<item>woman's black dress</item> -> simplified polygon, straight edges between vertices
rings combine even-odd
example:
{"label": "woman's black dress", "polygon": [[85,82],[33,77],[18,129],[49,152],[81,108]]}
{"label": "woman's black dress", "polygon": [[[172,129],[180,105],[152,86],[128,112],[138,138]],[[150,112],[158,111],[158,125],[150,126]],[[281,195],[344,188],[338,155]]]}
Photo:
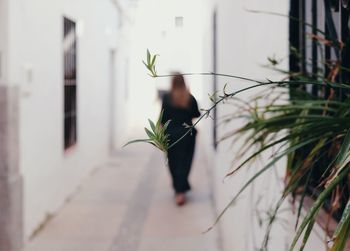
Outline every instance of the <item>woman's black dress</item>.
{"label": "woman's black dress", "polygon": [[[168,150],[168,162],[174,189],[176,193],[183,193],[191,189],[188,180],[188,178],[190,171],[194,153],[195,146],[196,130],[193,129],[192,133],[187,134],[184,138]],[[184,135],[188,129],[185,124],[192,126],[192,119],[200,116],[197,103],[194,97],[191,95],[190,104],[188,108],[182,108],[176,107],[172,104],[170,94],[165,94],[163,98],[162,105],[163,116],[162,119],[162,124],[165,124],[169,119],[171,121],[166,131],[169,136],[170,144],[174,143],[178,139]]]}

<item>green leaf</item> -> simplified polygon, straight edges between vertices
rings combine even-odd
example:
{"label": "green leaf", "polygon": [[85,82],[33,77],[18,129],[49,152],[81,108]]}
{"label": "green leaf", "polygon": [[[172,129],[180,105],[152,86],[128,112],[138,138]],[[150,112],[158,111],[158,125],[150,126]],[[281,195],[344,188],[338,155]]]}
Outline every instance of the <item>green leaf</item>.
{"label": "green leaf", "polygon": [[149,138],[153,140],[155,138],[155,134],[152,133],[149,129],[145,128],[144,127],[146,134],[147,134]]}
{"label": "green leaf", "polygon": [[271,232],[272,226],[276,218],[278,212],[284,201],[286,197],[283,195],[279,200],[276,205],[275,209],[274,209],[272,214],[270,217],[269,222],[267,228],[265,232],[265,235],[263,240],[262,249],[260,250],[268,250],[268,243],[270,238],[270,234]]}
{"label": "green leaf", "polygon": [[[307,192],[307,188],[306,190],[305,188],[301,196],[297,213],[297,219],[295,224],[295,228],[297,228],[301,214],[301,213],[303,206],[304,200],[306,196]],[[311,179],[311,176],[313,169],[309,172],[306,182],[305,186],[306,188],[309,184]]]}
{"label": "green leaf", "polygon": [[153,77],[157,77],[157,74],[155,66],[152,66],[152,75]]}
{"label": "green leaf", "polygon": [[350,200],[349,200],[343,212],[342,217],[335,231],[334,238],[334,242],[330,251],[343,251],[347,242],[350,232]]}
{"label": "green leaf", "polygon": [[169,120],[164,124],[163,129],[166,130],[167,129],[171,121],[172,120]]}
{"label": "green leaf", "polygon": [[338,224],[336,229],[334,233],[334,237],[337,238],[337,237],[340,233],[342,229],[346,223],[349,219],[350,215],[350,200],[348,200],[347,204],[343,212],[341,219]]}
{"label": "green leaf", "polygon": [[143,60],[142,59],[142,63],[148,68],[148,64]]}
{"label": "green leaf", "polygon": [[147,50],[147,65],[152,65],[150,64],[151,60],[151,55],[148,49]]}
{"label": "green leaf", "polygon": [[342,164],[346,159],[348,154],[349,154],[350,148],[350,130],[348,130],[346,135],[343,141],[341,148],[340,148],[338,156],[337,156],[335,164],[338,166]]}
{"label": "green leaf", "polygon": [[335,167],[337,171],[336,172],[330,180],[330,181],[337,177],[339,173],[340,172],[345,168],[350,161],[350,138],[350,130],[348,130],[346,135],[344,139],[338,154],[335,161]]}
{"label": "green leaf", "polygon": [[157,55],[154,55],[151,62],[151,65],[154,66],[155,64],[156,59]]}
{"label": "green leaf", "polygon": [[311,219],[306,230],[304,234],[304,237],[300,248],[299,251],[303,251],[312,231],[313,227],[315,223],[315,219],[313,219],[315,218]]}
{"label": "green leaf", "polygon": [[158,128],[162,125],[161,124],[163,117],[164,111],[163,109],[160,113],[159,117],[156,124],[156,128]]}
{"label": "green leaf", "polygon": [[[277,140],[263,147],[251,155],[247,158],[236,168],[232,171],[227,174],[226,176],[229,176],[235,173],[250,161],[254,159],[256,157],[261,154],[265,151],[275,146],[276,145],[281,143],[285,141],[288,141],[294,138],[300,134],[290,134]],[[319,138],[313,136],[311,137],[304,138],[304,143],[308,144],[313,142]]]}
{"label": "green leaf", "polygon": [[346,177],[350,169],[350,167],[348,167],[342,171],[336,178],[332,180],[328,187],[325,188],[319,195],[311,208],[306,215],[296,233],[290,246],[289,251],[293,251],[295,246],[297,242],[304,230],[307,225],[315,218],[318,211],[334,188]]}
{"label": "green leaf", "polygon": [[123,145],[123,147],[125,147],[131,144],[138,143],[149,143],[150,141],[150,139],[136,139],[138,140],[133,140],[128,142]]}
{"label": "green leaf", "polygon": [[301,142],[301,143],[290,147],[286,150],[281,153],[277,156],[272,159],[271,161],[255,174],[245,183],[234,197],[221,212],[215,221],[212,227],[210,227],[207,231],[211,230],[215,224],[216,225],[219,221],[220,219],[223,215],[237,199],[253,181],[270,168],[276,164],[280,159],[284,157],[291,152],[293,152],[298,149],[299,149],[313,141],[318,140],[316,139],[309,139],[311,140],[305,142]]}
{"label": "green leaf", "polygon": [[151,119],[148,119],[150,126],[153,132],[156,133],[156,127],[154,123],[153,122],[153,121],[149,120]]}

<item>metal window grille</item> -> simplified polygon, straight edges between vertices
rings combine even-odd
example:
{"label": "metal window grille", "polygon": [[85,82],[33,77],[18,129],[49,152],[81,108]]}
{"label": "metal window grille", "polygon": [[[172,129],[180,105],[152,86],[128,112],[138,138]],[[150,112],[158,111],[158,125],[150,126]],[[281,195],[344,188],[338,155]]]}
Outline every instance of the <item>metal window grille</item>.
{"label": "metal window grille", "polygon": [[64,18],[64,37],[63,41],[64,59],[64,150],[76,144],[77,138],[77,45],[76,24],[71,20],[67,18]]}
{"label": "metal window grille", "polygon": [[[346,1],[311,0],[301,0],[295,1],[291,0],[290,18],[290,53],[289,64],[291,73],[300,73],[311,79],[319,80],[322,78],[327,78],[331,72],[332,68],[335,64],[340,62],[343,67],[349,68],[350,64],[350,30],[349,9]],[[319,183],[325,167],[322,163],[327,163],[327,159],[321,159],[312,173],[312,181],[307,189],[310,195],[317,195],[320,191]],[[313,86],[307,87],[300,86],[299,89],[304,91],[314,98],[321,98],[328,99],[330,94],[330,89]],[[341,212],[349,197],[349,188],[345,183],[342,193],[342,204],[337,212],[333,212],[333,217],[338,220]],[[343,83],[350,84],[350,72],[341,70],[335,80]],[[318,31],[322,29],[325,33],[325,40],[333,43],[343,42],[346,47],[342,50],[336,46],[328,46],[318,38],[324,36]],[[334,99],[341,100],[345,98],[346,93],[338,91],[334,93]],[[299,151],[297,154],[302,159],[306,151]],[[328,204],[324,204],[326,209],[331,208],[330,203],[331,197]],[[295,98],[292,91],[294,87],[291,87],[291,101]]]}

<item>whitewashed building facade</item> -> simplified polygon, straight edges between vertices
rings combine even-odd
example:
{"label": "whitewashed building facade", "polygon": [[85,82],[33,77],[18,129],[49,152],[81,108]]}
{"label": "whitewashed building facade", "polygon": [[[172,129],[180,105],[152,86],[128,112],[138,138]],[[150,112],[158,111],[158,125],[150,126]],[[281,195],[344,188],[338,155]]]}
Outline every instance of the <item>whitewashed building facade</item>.
{"label": "whitewashed building facade", "polygon": [[24,241],[28,239],[48,217],[56,212],[77,188],[81,181],[85,177],[114,150],[123,143],[122,133],[126,130],[127,85],[128,53],[128,29],[132,22],[128,13],[135,1],[101,0],[51,0],[0,0],[0,194],[0,250],[18,251]]}
{"label": "whitewashed building facade", "polygon": [[[279,67],[288,71],[289,65],[290,36],[289,31],[289,17],[292,5],[295,12],[303,13],[305,22],[312,24],[316,22],[319,29],[325,30],[324,1],[253,0],[243,1],[217,0],[211,3],[211,7],[207,14],[207,32],[204,38],[204,53],[207,57],[207,65],[202,70],[235,75],[263,81],[267,79],[279,80],[283,77],[278,73],[263,66],[268,64],[267,57],[281,59]],[[275,167],[262,176],[249,187],[224,215],[217,226],[221,228],[223,244],[223,250],[243,250],[247,251],[260,250],[269,217],[284,188],[284,180],[286,164],[284,159],[277,163]],[[224,176],[238,164],[237,154],[244,142],[225,141],[217,145],[215,150],[214,137],[217,141],[226,133],[242,126],[243,122],[237,119],[228,124],[223,125],[219,123],[225,115],[238,113],[238,109],[230,105],[219,105],[216,111],[216,115],[212,114],[215,121],[208,119],[203,128],[208,155],[212,161],[216,206],[219,214],[237,193],[247,180],[254,175],[271,156],[271,152],[266,154],[254,165],[237,173],[223,182]],[[277,216],[277,220],[272,230],[268,250],[287,250],[295,233],[295,223],[296,217],[295,206],[289,201]],[[227,82],[227,92],[241,89],[251,84],[240,80],[219,77],[214,78],[203,77],[204,81],[209,88],[205,90],[204,95],[222,90]],[[317,219],[316,225],[304,250],[327,250],[326,242],[329,238]],[[305,43],[301,46],[306,48],[305,58],[309,60],[315,58],[311,52],[312,45],[299,38],[292,37],[299,43]],[[332,11],[338,33],[340,35],[346,24],[341,24],[341,11]],[[250,97],[256,93],[257,89],[238,95],[242,99],[248,101]],[[333,5],[345,5],[348,1],[334,1]],[[311,35],[312,31],[309,26],[304,33]],[[212,105],[211,101],[207,99],[206,109]],[[302,212],[303,216],[308,209],[304,207]]]}

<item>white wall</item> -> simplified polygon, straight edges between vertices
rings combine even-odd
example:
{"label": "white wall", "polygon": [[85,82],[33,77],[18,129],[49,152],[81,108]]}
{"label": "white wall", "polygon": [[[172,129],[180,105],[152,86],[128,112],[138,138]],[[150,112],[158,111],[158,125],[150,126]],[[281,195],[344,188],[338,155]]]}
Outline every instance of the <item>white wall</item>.
{"label": "white wall", "polygon": [[[213,2],[213,9],[217,8],[218,21],[217,25],[218,41],[218,67],[217,72],[231,74],[259,80],[269,79],[276,80],[281,79],[281,75],[263,67],[267,62],[267,56],[274,56],[283,60],[281,68],[288,69],[288,18],[280,17],[267,14],[253,14],[246,10],[253,10],[268,11],[288,15],[289,7],[289,0],[218,0]],[[283,180],[285,173],[285,160],[282,160],[272,169],[252,184],[240,198],[225,214],[217,227],[221,228],[224,250],[231,251],[237,250],[251,251],[259,249],[266,230],[267,216],[280,197],[284,186]],[[255,174],[269,159],[271,154],[267,153],[255,164],[239,172],[232,177],[222,182],[225,175],[231,168],[236,166],[240,163],[236,156],[244,142],[241,140],[237,142],[228,141],[220,143],[216,153],[212,148],[207,147],[208,152],[213,158],[213,167],[216,203],[219,214],[247,180]],[[292,212],[292,205],[287,200],[272,230],[269,248],[270,251],[286,250],[294,234],[295,216]],[[324,234],[317,225],[305,250],[325,250],[322,240]],[[238,90],[251,84],[238,80],[218,77],[218,87],[221,91],[226,83],[228,83],[228,91]],[[206,25],[209,29],[204,38],[205,49],[205,62],[212,62],[212,41],[208,38],[212,37],[212,25]],[[243,121],[235,120],[224,126],[218,126],[219,139],[226,133],[232,131],[236,128],[243,126]],[[235,114],[238,109],[230,105],[220,105],[218,109],[219,119],[228,114]],[[212,144],[212,120],[206,120],[204,128],[207,146]],[[251,96],[257,93],[258,89],[238,95],[241,99],[246,100]],[[213,93],[212,88],[208,88],[204,93],[208,92]],[[210,63],[205,66],[210,69]],[[210,106],[209,100],[206,105]]]}
{"label": "white wall", "polygon": [[[171,78],[167,78],[153,79],[149,77],[146,69],[142,62],[146,57],[146,49],[148,48],[152,54],[159,54],[157,62],[157,70],[159,74],[168,74],[173,71],[190,72],[200,72],[202,68],[202,39],[204,15],[203,14],[206,5],[203,0],[180,0],[176,1],[168,0],[140,0],[138,6],[138,11],[136,14],[135,25],[131,35],[132,38],[131,42],[132,54],[130,64],[132,74],[130,76],[130,92],[132,93],[131,106],[131,127],[135,127],[142,128],[147,122],[147,118],[156,119],[159,113],[160,108],[157,99],[157,89],[168,89]],[[191,91],[200,102],[203,84],[200,77],[186,77],[187,84],[189,84]],[[175,17],[183,16],[183,27],[175,27]]]}
{"label": "white wall", "polygon": [[7,53],[8,35],[7,37],[8,31],[8,1],[6,0],[0,0],[0,52],[0,85],[3,85],[7,83]]}
{"label": "white wall", "polygon": [[[24,179],[24,202],[25,234],[28,238],[39,224],[49,215],[57,211],[71,193],[76,189],[83,177],[87,175],[97,164],[105,160],[109,155],[110,111],[110,50],[122,51],[118,38],[119,30],[117,10],[110,0],[58,0],[54,1],[40,0],[17,0],[10,1],[9,50],[9,74],[10,82],[20,85],[21,89],[20,112],[20,149],[21,155],[20,164]],[[73,19],[77,23],[78,43],[78,80],[77,84],[78,92],[77,98],[78,106],[78,144],[66,153],[63,148],[63,50],[62,46],[63,34],[63,16]],[[116,100],[122,97],[121,87],[124,83],[117,83],[123,78],[119,75],[116,79]],[[116,58],[116,67],[115,71],[119,73],[120,60]],[[116,113],[125,103],[117,101]],[[117,120],[122,121],[121,114],[116,114]]]}
{"label": "white wall", "polygon": [[[218,10],[218,25],[219,29],[218,52],[218,67],[220,72],[225,72],[260,80],[265,78],[274,79],[279,78],[276,73],[264,69],[262,65],[267,63],[267,57],[275,54],[279,57],[286,58],[288,51],[288,19],[267,15],[249,14],[245,9],[263,10],[286,14],[288,13],[288,1],[272,0],[258,1],[252,0],[250,1],[219,1]],[[270,171],[253,184],[223,219],[225,228],[231,227],[232,231],[225,231],[225,240],[231,241],[224,246],[228,251],[231,246],[235,250],[255,250],[256,247],[260,247],[265,229],[258,225],[260,216],[265,224],[267,220],[267,211],[271,209],[278,199],[283,187],[284,162],[278,164],[275,170],[280,170],[280,172]],[[218,192],[224,195],[218,205],[223,207],[245,182],[249,178],[262,167],[262,162],[240,173],[230,179],[223,185],[218,185]],[[234,151],[230,141],[218,147],[220,152],[216,157],[218,167],[222,167],[217,178],[221,180],[229,165],[236,164]],[[289,231],[272,231],[270,250],[284,250],[289,240]],[[241,81],[234,80],[229,82],[231,90],[237,90],[249,84]],[[238,127],[237,121],[233,121],[229,127],[219,129],[219,135],[233,127]],[[228,112],[232,112],[231,108],[222,107],[218,111],[220,117]],[[255,90],[239,96],[246,100],[259,90]],[[276,227],[282,230],[280,221],[275,223]],[[238,149],[241,142],[234,142]],[[285,214],[278,217],[289,219]],[[267,161],[268,157],[264,156],[263,161]],[[224,83],[220,81],[221,89]],[[229,151],[234,154],[227,154]]]}
{"label": "white wall", "polygon": [[[217,52],[218,72],[242,76],[260,80],[267,78],[277,79],[281,76],[261,66],[267,63],[267,57],[275,55],[284,59],[288,53],[288,19],[265,14],[261,15],[249,13],[247,9],[271,11],[283,14],[288,14],[289,1],[271,0],[228,1],[224,0],[216,0],[218,36]],[[236,204],[229,209],[220,222],[222,230],[224,243],[224,250],[254,250],[260,246],[265,229],[259,226],[258,217],[262,218],[266,224],[266,211],[276,202],[283,187],[284,163],[280,163],[274,171],[269,172],[252,185],[241,197]],[[216,201],[219,213],[248,179],[261,167],[262,163],[257,164],[245,171],[240,172],[222,183],[223,178],[230,168],[238,164],[238,160],[234,158],[243,142],[233,142],[228,141],[220,144],[217,151],[214,155],[214,173]],[[277,222],[272,235],[271,250],[284,250],[290,238],[290,233],[282,228],[281,222]],[[237,80],[218,77],[218,87],[220,91],[227,82],[229,91],[238,90],[251,84]],[[244,122],[236,120],[229,124],[218,128],[219,139],[226,133],[242,126]],[[218,109],[219,120],[228,113],[235,113],[235,108],[229,105],[221,105]],[[258,90],[243,94],[238,97],[246,100]],[[212,120],[207,122],[207,131],[212,131]],[[210,137],[206,141],[211,143],[212,133],[206,133]],[[211,50],[208,55],[208,61],[212,60]],[[288,220],[290,216],[285,213],[282,217]],[[282,66],[287,67],[286,59]],[[213,89],[208,89],[211,94]],[[265,162],[268,156],[264,156]]]}

